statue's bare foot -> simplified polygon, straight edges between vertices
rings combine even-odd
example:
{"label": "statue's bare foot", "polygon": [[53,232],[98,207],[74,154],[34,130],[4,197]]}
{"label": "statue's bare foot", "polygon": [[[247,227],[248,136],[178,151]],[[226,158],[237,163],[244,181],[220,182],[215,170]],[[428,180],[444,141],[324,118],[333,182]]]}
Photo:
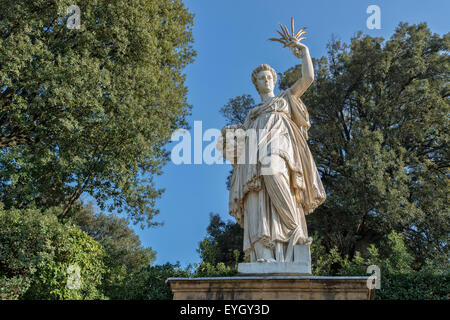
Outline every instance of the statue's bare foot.
{"label": "statue's bare foot", "polygon": [[299,243],[299,244],[304,245],[308,245],[308,246],[312,244],[313,240],[311,237],[306,237],[308,238],[302,238]]}
{"label": "statue's bare foot", "polygon": [[257,258],[257,262],[263,263],[261,262],[266,262],[266,260],[262,258],[258,259]]}

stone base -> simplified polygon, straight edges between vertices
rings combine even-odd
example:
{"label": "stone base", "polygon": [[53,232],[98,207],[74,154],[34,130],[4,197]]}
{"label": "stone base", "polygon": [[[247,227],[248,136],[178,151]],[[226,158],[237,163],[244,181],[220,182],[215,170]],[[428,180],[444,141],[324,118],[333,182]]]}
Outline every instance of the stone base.
{"label": "stone base", "polygon": [[261,262],[239,263],[238,266],[238,273],[244,275],[311,275],[311,264],[310,247],[306,245],[295,245],[293,249],[294,249],[294,254],[293,256],[294,262]]}
{"label": "stone base", "polygon": [[228,277],[206,278],[168,278],[166,282],[169,284],[174,295],[174,300],[369,300],[373,299],[373,294],[374,290],[367,287],[367,281],[368,277],[326,277],[304,276],[284,276],[244,276]]}
{"label": "stone base", "polygon": [[251,263],[238,263],[238,273],[244,275],[307,275],[311,275],[311,267],[312,266],[300,263],[277,262],[269,263],[264,263],[255,262]]}

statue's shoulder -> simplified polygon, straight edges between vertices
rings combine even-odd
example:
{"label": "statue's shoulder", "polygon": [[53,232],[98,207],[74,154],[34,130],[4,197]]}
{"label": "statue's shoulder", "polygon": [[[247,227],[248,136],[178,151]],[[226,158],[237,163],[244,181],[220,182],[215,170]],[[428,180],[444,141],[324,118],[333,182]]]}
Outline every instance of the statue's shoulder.
{"label": "statue's shoulder", "polygon": [[292,93],[291,89],[290,87],[280,92],[280,96],[284,97],[288,97],[293,96]]}

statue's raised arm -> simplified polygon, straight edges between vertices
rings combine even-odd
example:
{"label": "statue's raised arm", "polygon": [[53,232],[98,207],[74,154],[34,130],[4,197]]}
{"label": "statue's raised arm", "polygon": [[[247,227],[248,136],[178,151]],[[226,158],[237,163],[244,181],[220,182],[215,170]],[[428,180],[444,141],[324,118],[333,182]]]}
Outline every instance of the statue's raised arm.
{"label": "statue's raised arm", "polygon": [[295,19],[291,18],[291,35],[286,27],[280,24],[281,28],[281,31],[276,31],[280,34],[281,38],[271,38],[268,40],[274,41],[281,42],[285,48],[286,46],[291,50],[295,57],[302,59],[302,76],[293,84],[291,88],[291,92],[294,96],[299,97],[305,92],[314,80],[314,70],[308,47],[299,41],[307,38],[301,36],[306,33],[305,31],[306,27],[299,30],[298,32],[294,33],[294,20]]}
{"label": "statue's raised arm", "polygon": [[314,80],[314,71],[313,66],[308,47],[301,43],[297,41],[293,40],[289,46],[289,47],[295,56],[302,59],[302,76],[292,85],[291,90],[292,94],[297,97],[301,97],[306,90],[307,90]]}

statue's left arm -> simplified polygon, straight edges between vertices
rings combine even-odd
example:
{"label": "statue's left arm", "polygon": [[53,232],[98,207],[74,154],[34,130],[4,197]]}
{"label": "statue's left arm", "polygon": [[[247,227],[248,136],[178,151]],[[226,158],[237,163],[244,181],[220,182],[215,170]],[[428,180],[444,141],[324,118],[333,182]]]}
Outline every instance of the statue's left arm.
{"label": "statue's left arm", "polygon": [[307,90],[314,80],[314,70],[308,47],[307,48],[304,44],[297,41],[292,41],[288,46],[296,57],[302,59],[302,76],[292,85],[291,90],[292,94],[297,97],[301,97],[306,90]]}

